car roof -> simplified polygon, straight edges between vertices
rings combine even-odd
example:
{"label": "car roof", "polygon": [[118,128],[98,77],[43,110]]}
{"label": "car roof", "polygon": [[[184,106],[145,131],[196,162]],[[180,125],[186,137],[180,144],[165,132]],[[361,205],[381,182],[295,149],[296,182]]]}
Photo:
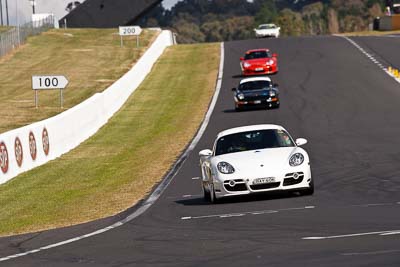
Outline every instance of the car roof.
{"label": "car roof", "polygon": [[271,82],[271,79],[268,77],[249,77],[251,78],[246,78],[241,80],[239,84],[240,84],[253,81],[266,81]]}
{"label": "car roof", "polygon": [[247,54],[260,51],[265,51],[269,52],[270,50],[266,48],[261,48],[263,49],[255,49],[249,50],[245,53]]}
{"label": "car roof", "polygon": [[217,139],[218,139],[224,136],[237,133],[250,131],[265,130],[275,129],[278,130],[282,130],[286,131],[283,127],[279,125],[269,124],[261,124],[259,125],[252,125],[239,127],[228,129],[223,131],[218,134]]}

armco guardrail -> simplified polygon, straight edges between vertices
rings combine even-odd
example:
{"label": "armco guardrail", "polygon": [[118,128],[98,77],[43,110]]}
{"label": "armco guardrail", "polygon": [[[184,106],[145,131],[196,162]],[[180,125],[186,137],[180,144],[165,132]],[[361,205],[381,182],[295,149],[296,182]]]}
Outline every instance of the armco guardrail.
{"label": "armco guardrail", "polygon": [[129,72],[104,91],[95,95],[78,105],[54,117],[23,127],[10,131],[0,135],[0,184],[4,183],[21,173],[32,169],[58,157],[76,147],[95,133],[111,118],[115,112],[119,110],[129,97],[143,81],[156,61],[161,55],[167,46],[172,45],[172,33],[169,31],[162,31],[151,46],[138,61]]}

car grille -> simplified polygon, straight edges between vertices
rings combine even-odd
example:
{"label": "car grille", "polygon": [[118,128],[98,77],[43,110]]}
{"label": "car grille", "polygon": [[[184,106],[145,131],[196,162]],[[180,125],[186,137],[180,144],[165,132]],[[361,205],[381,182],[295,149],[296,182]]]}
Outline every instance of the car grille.
{"label": "car grille", "polygon": [[224,181],[224,188],[228,191],[233,192],[242,191],[246,191],[248,190],[245,183],[243,179],[234,179],[236,180],[232,180]]}
{"label": "car grille", "polygon": [[[283,186],[288,186],[298,184],[302,182],[304,178],[304,174],[303,172],[299,172],[297,173],[290,173],[286,174],[284,179]],[[297,179],[295,179],[295,176],[297,176]]]}
{"label": "car grille", "polygon": [[276,182],[274,183],[270,183],[254,185],[250,185],[250,188],[253,190],[262,190],[274,188],[279,187],[280,183],[281,182]]}
{"label": "car grille", "polygon": [[257,95],[259,96],[253,95],[255,96],[245,96],[244,100],[241,101],[248,101],[261,100],[262,102],[266,102],[269,97],[270,96]]}

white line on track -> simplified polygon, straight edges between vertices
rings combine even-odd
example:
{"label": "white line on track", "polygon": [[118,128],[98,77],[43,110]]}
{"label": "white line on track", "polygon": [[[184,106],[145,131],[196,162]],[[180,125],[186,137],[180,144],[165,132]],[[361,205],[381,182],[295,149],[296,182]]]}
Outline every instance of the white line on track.
{"label": "white line on track", "polygon": [[[73,238],[46,246],[20,253],[0,258],[0,262],[7,261],[16,258],[36,253],[53,248],[62,246],[68,244],[93,236],[98,235],[123,225],[137,217],[145,212],[148,208],[152,206],[173,179],[179,169],[173,174],[172,180],[166,181],[161,182],[158,186],[144,203],[144,204],[131,214],[122,220],[102,229],[100,229],[91,233]],[[209,108],[203,121],[195,137],[189,146],[181,157],[182,158],[186,157],[194,148],[197,144],[204,133],[206,128],[207,127],[212,113],[214,109],[221,89],[223,73],[224,61],[224,43],[221,43],[221,54],[219,70],[217,82],[216,87],[213,98],[210,104]]]}
{"label": "white line on track", "polygon": [[369,207],[384,206],[392,206],[396,204],[392,203],[371,203],[373,204],[369,203],[371,204],[367,204],[351,205],[354,207]]}
{"label": "white line on track", "polygon": [[254,211],[244,212],[233,213],[219,214],[210,215],[194,216],[186,216],[180,218],[183,220],[204,219],[209,218],[223,218],[240,217],[248,215],[259,215],[276,213],[280,212],[291,211],[303,210],[316,208],[314,207],[316,206],[304,206],[306,207],[292,208],[285,209],[271,210]]}
{"label": "white line on track", "polygon": [[381,231],[373,232],[357,233],[340,235],[328,236],[320,236],[304,237],[301,239],[306,240],[315,240],[334,239],[342,238],[359,237],[364,236],[377,235],[384,236],[389,235],[400,234],[400,230],[391,230],[387,231]]}
{"label": "white line on track", "polygon": [[400,83],[400,78],[396,78],[393,74],[389,72],[387,68],[382,65],[374,56],[365,51],[365,49],[363,48],[353,40],[347,36],[335,35],[336,36],[341,37],[347,40],[365,55],[376,65],[381,69],[388,75],[393,78],[393,79],[399,83]]}
{"label": "white line on track", "polygon": [[193,177],[192,180],[200,180],[200,177]]}
{"label": "white line on track", "polygon": [[359,252],[343,253],[340,255],[345,256],[356,256],[373,255],[387,254],[394,253],[400,253],[400,250],[381,250],[383,251],[379,251],[363,252]]}

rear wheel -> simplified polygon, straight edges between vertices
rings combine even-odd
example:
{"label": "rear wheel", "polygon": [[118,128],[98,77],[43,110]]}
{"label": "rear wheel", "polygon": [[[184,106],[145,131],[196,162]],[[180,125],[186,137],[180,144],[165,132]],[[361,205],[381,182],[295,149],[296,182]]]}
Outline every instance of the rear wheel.
{"label": "rear wheel", "polygon": [[235,111],[240,112],[238,111],[242,111],[242,109],[239,105],[235,105]]}

